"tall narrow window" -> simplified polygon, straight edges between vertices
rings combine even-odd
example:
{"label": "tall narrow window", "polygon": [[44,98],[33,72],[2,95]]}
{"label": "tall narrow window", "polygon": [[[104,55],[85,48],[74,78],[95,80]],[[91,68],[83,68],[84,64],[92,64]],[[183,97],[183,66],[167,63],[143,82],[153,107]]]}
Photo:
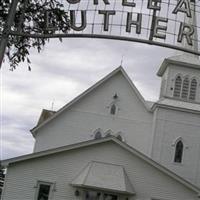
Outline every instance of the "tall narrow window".
{"label": "tall narrow window", "polygon": [[186,99],[188,99],[189,87],[189,79],[186,77],[183,82],[183,84],[181,98]]}
{"label": "tall narrow window", "polygon": [[115,115],[116,113],[116,105],[114,103],[111,107],[110,112],[110,114]]}
{"label": "tall narrow window", "polygon": [[173,96],[176,97],[180,97],[181,92],[182,80],[180,76],[177,76],[176,80],[175,81],[174,94]]}
{"label": "tall narrow window", "polygon": [[177,163],[181,163],[182,162],[183,152],[183,148],[184,146],[182,141],[180,141],[182,140],[178,141],[176,145],[175,150],[174,162]]}
{"label": "tall narrow window", "polygon": [[197,83],[196,79],[194,79],[191,81],[190,92],[189,99],[191,100],[195,100],[196,97]]}

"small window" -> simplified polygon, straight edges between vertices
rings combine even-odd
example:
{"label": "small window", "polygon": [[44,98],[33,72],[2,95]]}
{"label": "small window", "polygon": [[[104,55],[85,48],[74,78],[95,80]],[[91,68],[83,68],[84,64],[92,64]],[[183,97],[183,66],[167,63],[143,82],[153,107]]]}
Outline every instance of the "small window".
{"label": "small window", "polygon": [[93,138],[97,139],[101,139],[102,137],[102,135],[100,131],[99,131],[95,133],[95,137]]}
{"label": "small window", "polygon": [[37,197],[36,200],[49,200],[50,198],[50,194],[52,189],[52,185],[51,183],[39,182],[38,183]]}
{"label": "small window", "polygon": [[176,145],[175,150],[174,162],[177,163],[182,163],[183,152],[183,148],[184,146],[182,141],[180,141],[182,140],[178,141]]}
{"label": "small window", "polygon": [[114,103],[111,107],[110,112],[111,115],[115,115],[116,113],[116,105]]}

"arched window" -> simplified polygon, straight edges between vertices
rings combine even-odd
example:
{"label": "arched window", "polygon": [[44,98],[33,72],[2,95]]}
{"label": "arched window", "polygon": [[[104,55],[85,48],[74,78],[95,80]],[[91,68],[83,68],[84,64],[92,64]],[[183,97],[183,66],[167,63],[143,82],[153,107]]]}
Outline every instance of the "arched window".
{"label": "arched window", "polygon": [[191,100],[195,100],[196,97],[197,83],[196,79],[194,79],[191,81],[190,92],[189,99]]}
{"label": "arched window", "polygon": [[181,163],[182,162],[183,152],[183,148],[184,146],[182,141],[181,140],[177,142],[175,147],[175,151],[174,162],[177,163]]}
{"label": "arched window", "polygon": [[187,76],[183,81],[183,85],[182,90],[181,98],[186,99],[188,98],[189,88],[189,80]]}
{"label": "arched window", "polygon": [[116,113],[116,106],[117,105],[113,104],[110,109],[110,113],[111,115],[115,115]]}
{"label": "arched window", "polygon": [[173,96],[176,97],[180,97],[181,91],[182,82],[182,78],[179,76],[177,76],[175,81],[174,92]]}
{"label": "arched window", "polygon": [[94,138],[97,139],[101,139],[102,137],[102,135],[100,131],[98,131],[97,133],[96,131]]}

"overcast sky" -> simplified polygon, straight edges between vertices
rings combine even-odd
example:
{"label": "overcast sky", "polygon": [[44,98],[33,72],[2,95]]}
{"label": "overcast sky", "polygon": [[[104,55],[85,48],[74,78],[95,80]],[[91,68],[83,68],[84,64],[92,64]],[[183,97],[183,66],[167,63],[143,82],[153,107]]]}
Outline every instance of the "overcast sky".
{"label": "overcast sky", "polygon": [[[35,126],[39,118],[42,109],[52,109],[56,111],[96,82],[118,67],[122,64],[123,67],[146,100],[156,101],[159,98],[160,78],[155,75],[164,59],[175,54],[173,50],[143,44],[128,42],[94,39],[77,39],[69,38],[64,40],[61,44],[58,39],[52,40],[39,55],[36,51],[31,51],[32,71],[29,72],[26,64],[21,63],[15,71],[10,72],[8,63],[4,63],[0,72],[1,76],[1,91],[0,95],[1,107],[1,121],[0,155],[0,159],[4,159],[30,153],[33,151],[34,140],[29,130]],[[172,12],[174,5],[170,5],[171,7],[167,4],[167,8],[162,5],[161,14],[169,17],[167,11]],[[147,5],[135,0],[139,10],[146,13]],[[124,7],[115,3],[120,1],[109,1],[113,3],[108,6],[120,9],[119,6],[124,12]],[[81,5],[85,7],[94,9],[94,5],[89,0],[90,4],[86,4],[81,0]],[[96,11],[94,10],[93,15],[91,13],[89,19],[94,20]],[[115,19],[121,22],[126,21],[122,14],[120,14],[121,20]],[[144,27],[148,20],[144,19]],[[127,11],[133,8],[126,7]],[[103,8],[104,6],[103,1],[101,1]],[[180,12],[180,17],[184,14]],[[72,7],[77,5],[69,5]],[[82,8],[78,5],[78,9]],[[147,27],[150,25],[147,22]]]}
{"label": "overcast sky", "polygon": [[1,159],[4,159],[21,155],[31,153],[33,149],[34,140],[29,130],[35,126],[43,108],[48,109],[52,109],[53,102],[53,110],[57,110],[63,106],[72,99],[119,66],[123,56],[123,63],[122,65],[138,89],[147,100],[157,101],[159,95],[160,81],[156,74],[164,58],[174,54],[172,50],[136,43],[116,41],[96,39],[71,39],[66,39],[61,43],[56,39],[52,40],[46,47],[42,53],[38,54],[33,50],[31,54],[32,66],[32,71],[28,72],[26,64],[20,64],[18,68],[13,72],[9,71],[9,65],[6,63],[3,64],[1,72],[1,112],[2,117],[1,142]]}

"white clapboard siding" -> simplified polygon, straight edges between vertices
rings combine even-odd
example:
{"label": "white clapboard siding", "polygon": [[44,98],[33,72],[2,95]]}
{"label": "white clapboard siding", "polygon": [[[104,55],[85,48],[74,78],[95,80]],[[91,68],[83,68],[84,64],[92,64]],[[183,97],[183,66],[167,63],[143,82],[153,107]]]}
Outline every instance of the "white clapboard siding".
{"label": "white clapboard siding", "polygon": [[56,191],[53,192],[52,200],[75,200],[74,190],[70,184],[72,181],[87,164],[92,161],[98,161],[120,165],[124,166],[124,168],[135,190],[137,199],[144,200],[152,198],[164,200],[198,200],[196,192],[189,189],[181,183],[165,174],[145,161],[131,153],[112,141],[109,141],[105,143],[96,144],[91,146],[68,151],[67,151],[49,156],[29,160],[10,165],[9,167],[3,200],[34,200],[35,189],[34,186],[38,180],[54,182]]}

